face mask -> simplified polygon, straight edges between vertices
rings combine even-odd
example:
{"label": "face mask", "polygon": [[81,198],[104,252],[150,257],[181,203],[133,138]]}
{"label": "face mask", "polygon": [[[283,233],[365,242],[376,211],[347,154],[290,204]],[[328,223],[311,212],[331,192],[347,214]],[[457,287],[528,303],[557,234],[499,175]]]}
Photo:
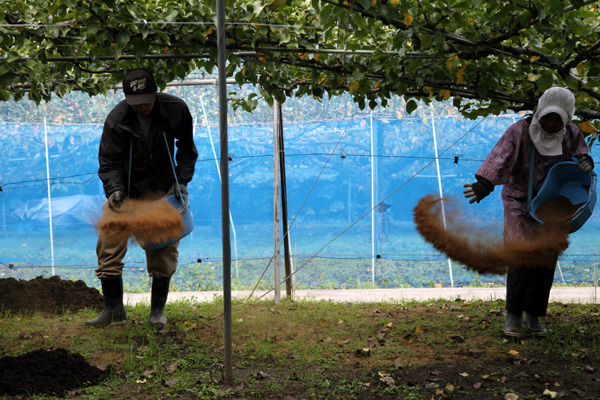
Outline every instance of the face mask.
{"label": "face mask", "polygon": [[545,131],[541,125],[538,125],[540,131],[543,137],[547,137],[545,138],[550,139],[557,137],[562,137],[564,134],[566,130],[566,129],[563,125],[563,128],[556,132],[552,133]]}

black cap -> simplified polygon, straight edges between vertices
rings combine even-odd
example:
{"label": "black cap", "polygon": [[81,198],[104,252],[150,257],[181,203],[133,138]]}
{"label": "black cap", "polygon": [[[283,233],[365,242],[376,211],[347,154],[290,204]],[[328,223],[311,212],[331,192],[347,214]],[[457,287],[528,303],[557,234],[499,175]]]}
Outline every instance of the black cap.
{"label": "black cap", "polygon": [[127,103],[130,105],[136,105],[154,103],[156,98],[157,88],[154,78],[151,72],[145,69],[135,69],[128,72],[123,79],[123,89]]}

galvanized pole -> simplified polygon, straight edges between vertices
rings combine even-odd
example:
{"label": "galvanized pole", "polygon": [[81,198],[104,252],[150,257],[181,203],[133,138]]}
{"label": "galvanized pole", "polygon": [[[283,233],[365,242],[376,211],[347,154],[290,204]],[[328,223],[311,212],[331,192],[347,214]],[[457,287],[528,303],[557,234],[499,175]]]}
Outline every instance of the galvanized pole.
{"label": "galvanized pole", "polygon": [[279,199],[280,193],[279,189],[280,185],[279,166],[280,168],[279,153],[279,135],[280,115],[278,111],[279,107],[279,103],[275,100],[273,108],[273,157],[274,179],[273,183],[274,187],[274,257],[273,261],[274,269],[274,303],[277,304],[280,302],[280,287],[281,283],[280,272],[281,232],[280,231],[281,222],[280,215],[280,203]]}
{"label": "galvanized pole", "polygon": [[[431,122],[432,124],[432,129],[434,144],[435,155],[435,159],[437,171],[439,191],[441,200],[442,217],[443,221],[444,229],[447,229],[445,210],[442,187],[440,167],[439,165],[438,150],[436,133],[435,124],[435,118],[433,114],[434,109],[432,104],[431,108],[432,112]],[[450,279],[451,287],[454,287],[453,282],[453,275],[452,264],[450,258],[448,258],[449,275]]]}
{"label": "galvanized pole", "polygon": [[371,228],[372,250],[372,287],[375,288],[375,264],[376,256],[378,253],[378,228],[376,216],[375,206],[377,203],[376,191],[377,187],[376,181],[377,177],[377,162],[376,158],[377,146],[377,137],[374,133],[373,124],[373,113],[371,110],[370,117],[370,127],[371,149],[371,209],[372,207],[371,216]]}
{"label": "galvanized pole", "polygon": [[52,214],[51,193],[51,189],[49,169],[49,158],[48,145],[47,128],[46,119],[44,116],[44,126],[45,148],[46,162],[47,182],[48,198],[49,220],[50,235],[51,255],[52,276],[56,275],[55,274],[54,254],[53,235],[53,221]]}
{"label": "galvanized pole", "polygon": [[230,242],[229,203],[228,135],[227,128],[227,109],[228,105],[227,98],[226,63],[226,49],[224,0],[217,0],[217,17],[218,75],[219,110],[220,138],[221,205],[222,209],[222,222],[223,270],[223,293],[224,311],[223,315],[224,327],[224,374],[225,384],[233,385],[232,360],[232,325],[231,302],[231,246]]}
{"label": "galvanized pole", "polygon": [[277,128],[278,132],[279,157],[280,167],[280,182],[281,204],[281,216],[283,228],[283,234],[284,258],[286,282],[286,295],[291,301],[292,297],[292,281],[291,276],[292,272],[291,261],[290,238],[289,234],[287,200],[287,184],[285,164],[285,151],[283,129],[283,121],[281,104],[277,102],[278,106],[276,111],[279,115],[278,119],[279,123]]}

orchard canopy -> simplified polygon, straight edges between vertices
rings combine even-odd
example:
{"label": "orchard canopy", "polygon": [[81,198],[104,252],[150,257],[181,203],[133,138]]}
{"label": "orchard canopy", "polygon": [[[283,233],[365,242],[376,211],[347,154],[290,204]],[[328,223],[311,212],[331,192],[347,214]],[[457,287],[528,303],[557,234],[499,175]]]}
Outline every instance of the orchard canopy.
{"label": "orchard canopy", "polygon": [[[241,99],[232,97],[235,106],[251,111],[262,98],[272,105],[274,98],[282,103],[290,96],[334,97],[349,92],[359,107],[385,106],[392,95],[404,95],[409,114],[418,106],[415,100],[452,99],[463,115],[472,118],[508,111],[533,110],[540,95],[551,86],[569,87],[575,95],[580,128],[589,135],[600,129],[600,63],[599,2],[586,0],[320,0],[304,1],[282,0],[227,0],[225,36],[227,51],[227,75],[241,84],[254,84],[258,90]],[[0,7],[0,94],[2,100],[28,98],[37,102],[50,100],[53,92],[60,97],[73,90],[83,90],[91,95],[106,94],[121,81],[125,70],[134,67],[145,67],[155,72],[160,88],[195,71],[213,72],[217,62],[216,1],[114,0],[93,1],[63,0],[5,0]]]}

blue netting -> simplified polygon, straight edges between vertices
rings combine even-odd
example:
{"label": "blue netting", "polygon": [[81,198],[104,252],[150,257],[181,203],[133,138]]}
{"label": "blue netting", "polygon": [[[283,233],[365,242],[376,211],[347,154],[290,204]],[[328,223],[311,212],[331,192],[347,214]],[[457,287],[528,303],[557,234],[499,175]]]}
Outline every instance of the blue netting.
{"label": "blue netting", "polygon": [[[449,261],[417,235],[411,212],[422,196],[443,190],[444,196],[453,198],[473,224],[500,236],[502,227],[502,207],[499,188],[481,204],[470,206],[461,198],[464,184],[473,182],[476,169],[506,129],[518,117],[505,116],[473,121],[457,117],[397,117],[392,109],[384,112],[359,113],[338,121],[285,124],[284,128],[289,222],[295,221],[290,231],[290,240],[297,268],[318,253],[297,275],[298,281],[312,286],[334,282],[337,287],[357,287],[373,278],[372,265],[375,258],[375,281],[384,286],[450,284]],[[0,143],[4,151],[0,166],[3,190],[0,194],[0,263],[15,265],[17,269],[36,268],[36,274],[51,274],[51,252],[44,129],[49,137],[48,155],[52,201],[52,228],[55,273],[67,277],[84,275],[91,279],[96,263],[95,247],[97,238],[95,227],[105,197],[97,173],[97,157],[102,125],[32,124],[0,124]],[[241,283],[251,284],[273,255],[273,127],[265,125],[229,127],[230,187],[234,273]],[[216,282],[220,279],[221,241],[220,182],[215,154],[219,154],[218,126],[213,120],[209,129],[205,123],[195,126],[195,140],[199,153],[195,177],[188,187],[196,228],[180,245],[180,264],[194,264],[198,259],[213,263],[200,281],[208,275]],[[595,231],[599,226],[598,216],[593,216],[571,239],[571,246],[562,258],[557,280],[575,281],[592,279]],[[131,245],[125,261],[127,268],[140,272],[144,270],[145,254],[139,246]],[[478,279],[503,281],[501,277],[479,277],[453,262],[454,284],[466,284]],[[435,160],[434,130],[439,156],[439,177]],[[181,274],[190,278],[194,266],[186,266]],[[374,213],[368,213],[372,205],[385,201]],[[352,224],[351,228],[327,246],[323,247]],[[320,177],[307,200],[308,193],[322,170]],[[336,151],[329,157],[344,132]]]}

